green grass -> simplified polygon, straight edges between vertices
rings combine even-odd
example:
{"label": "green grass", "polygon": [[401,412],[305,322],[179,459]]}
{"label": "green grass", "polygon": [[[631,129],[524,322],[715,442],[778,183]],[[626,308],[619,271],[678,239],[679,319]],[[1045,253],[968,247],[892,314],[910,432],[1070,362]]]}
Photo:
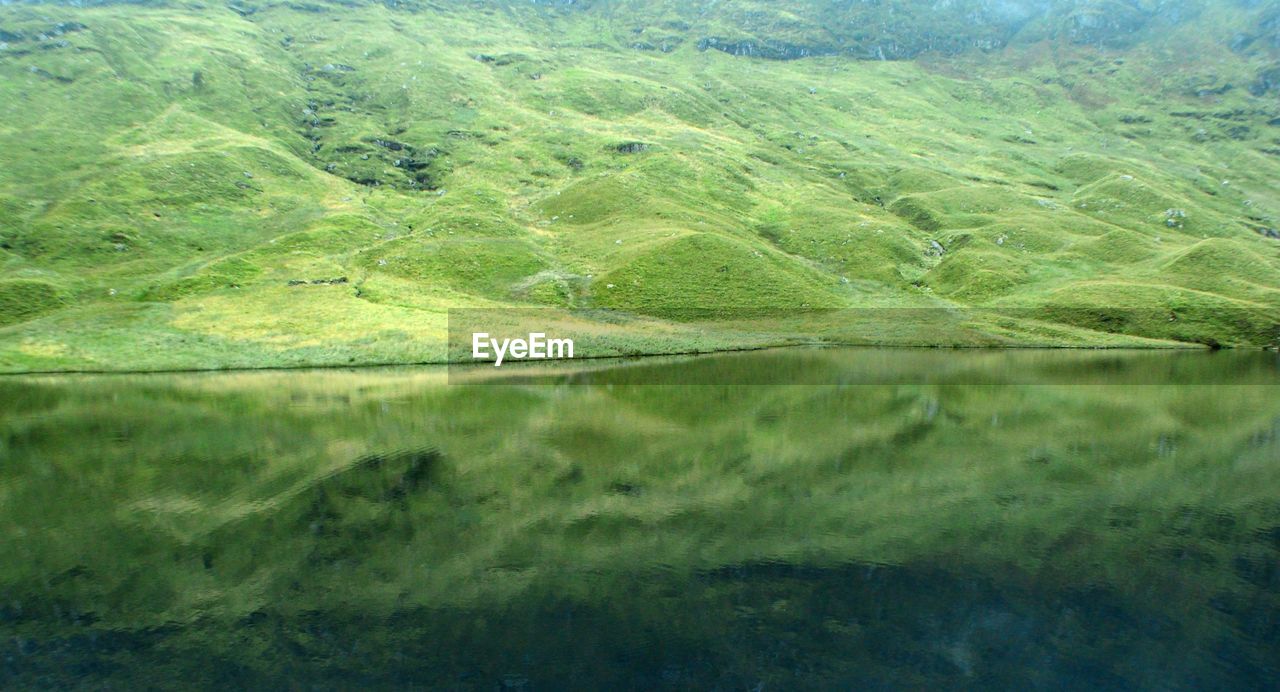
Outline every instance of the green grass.
{"label": "green grass", "polygon": [[32,319],[43,313],[51,312],[63,306],[64,300],[61,296],[58,286],[50,282],[30,279],[0,280],[0,325]]}
{"label": "green grass", "polygon": [[[0,27],[16,36],[0,55],[0,371],[391,362],[411,354],[441,354],[443,311],[468,306],[610,307],[660,319],[692,307],[722,314],[759,307],[985,306],[1268,311],[1280,304],[1280,243],[1263,233],[1280,225],[1279,107],[1247,87],[1276,59],[1260,44],[1232,53],[1228,42],[1268,10],[1206,9],[1194,23],[1139,31],[1127,44],[1063,33],[1071,18],[1046,17],[1007,37],[998,23],[971,27],[971,39],[1008,47],[955,54],[944,40],[910,60],[866,60],[873,35],[824,31],[824,22],[848,28],[879,11],[805,2],[789,13],[759,2],[754,21],[725,8],[694,16],[678,3],[625,3],[579,9],[497,6],[304,6],[254,5],[252,13],[194,6],[0,7]],[[1068,339],[999,335],[1010,343],[1088,345],[1126,336],[1238,345],[1274,344],[1266,324],[1212,319],[1193,335],[1139,321],[1092,335],[1063,322]],[[708,36],[737,45],[809,47],[829,55],[789,61],[737,56],[698,44]],[[944,15],[917,16],[893,29],[904,52],[939,26]],[[347,284],[289,288],[289,282],[340,278]],[[919,333],[921,343],[954,343],[956,335]],[[636,332],[631,350],[645,350],[651,338]]]}

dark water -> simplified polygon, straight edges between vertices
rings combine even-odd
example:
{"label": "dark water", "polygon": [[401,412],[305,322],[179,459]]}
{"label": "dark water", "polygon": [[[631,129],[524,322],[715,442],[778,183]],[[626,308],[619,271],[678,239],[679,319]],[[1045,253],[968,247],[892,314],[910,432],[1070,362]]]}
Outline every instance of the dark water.
{"label": "dark water", "polygon": [[[540,384],[450,386],[441,370],[0,378],[0,687],[593,689],[1034,688],[1120,689],[1271,688],[1280,674],[1280,399],[1275,354],[1023,354],[944,352],[961,383],[909,377],[920,355],[862,351],[791,351],[664,363],[652,377],[722,384],[645,387],[632,369],[559,370]],[[725,384],[726,372],[755,382],[763,371],[808,375],[805,386]],[[884,384],[856,384],[887,368],[894,377]]]}

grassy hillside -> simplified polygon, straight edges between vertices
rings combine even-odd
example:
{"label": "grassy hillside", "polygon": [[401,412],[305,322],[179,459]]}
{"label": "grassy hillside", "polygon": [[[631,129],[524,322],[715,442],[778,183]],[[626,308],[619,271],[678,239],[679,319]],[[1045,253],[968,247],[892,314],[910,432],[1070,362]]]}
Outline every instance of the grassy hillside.
{"label": "grassy hillside", "polygon": [[[1092,24],[1088,2],[1052,15],[975,21],[963,47],[929,42],[947,26],[887,25],[854,41],[855,16],[834,17],[824,4],[741,3],[698,13],[681,3],[598,2],[562,7],[503,3],[351,5],[267,2],[220,5],[3,6],[0,21],[0,370],[210,367],[427,361],[443,358],[449,307],[611,308],[661,320],[682,309],[904,306],[1035,308],[1057,331],[1016,326],[1000,337],[1006,343],[1112,343],[1121,335],[1198,343],[1273,344],[1280,301],[1280,45],[1276,5],[1200,7],[1182,24],[1148,11],[1129,24]],[[870,56],[866,41],[888,37],[913,48]]]}

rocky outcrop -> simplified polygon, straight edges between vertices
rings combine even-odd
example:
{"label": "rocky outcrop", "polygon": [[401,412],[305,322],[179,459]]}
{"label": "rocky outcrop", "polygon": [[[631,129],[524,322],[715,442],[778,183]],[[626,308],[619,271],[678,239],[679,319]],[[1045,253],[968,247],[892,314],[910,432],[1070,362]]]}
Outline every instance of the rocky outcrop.
{"label": "rocky outcrop", "polygon": [[1263,52],[1269,52],[1273,54],[1280,54],[1280,6],[1266,12],[1254,23],[1234,35],[1229,45],[1232,51],[1240,54],[1251,55]]}
{"label": "rocky outcrop", "polygon": [[[690,36],[700,51],[715,50],[736,56],[780,60],[836,55],[873,60],[909,59],[926,52],[948,54],[1001,48],[1016,39],[1056,38],[1078,44],[1117,47],[1130,46],[1149,32],[1187,22],[1198,16],[1207,0],[1002,0],[949,0],[940,3],[915,0],[881,0],[877,2],[849,2],[845,0],[795,0],[785,3],[759,2],[677,2],[670,0],[546,0],[532,3],[533,10],[551,10],[560,17],[567,13],[593,13],[626,24],[626,44],[641,50],[670,50],[682,36]],[[1265,21],[1239,40],[1242,46],[1277,40]],[[500,0],[486,0],[488,4],[511,4]]]}
{"label": "rocky outcrop", "polygon": [[1250,93],[1256,96],[1263,96],[1273,92],[1280,92],[1280,66],[1275,66],[1264,70],[1259,73],[1254,81],[1248,87]]}
{"label": "rocky outcrop", "polygon": [[841,47],[830,45],[799,45],[778,41],[734,40],[717,37],[707,37],[699,40],[697,46],[700,51],[712,49],[721,51],[731,55],[780,60],[791,60],[810,57],[841,54]]}
{"label": "rocky outcrop", "polygon": [[388,186],[405,190],[436,191],[448,171],[447,152],[435,144],[401,141],[402,131],[353,139],[349,134],[343,135],[341,124],[353,114],[368,115],[369,103],[360,95],[366,84],[357,68],[341,62],[327,62],[318,66],[304,62],[301,74],[310,98],[302,112],[300,133],[309,143],[309,152],[312,163],[327,172],[369,187]]}
{"label": "rocky outcrop", "polygon": [[287,282],[287,286],[318,285],[342,285],[348,283],[348,278],[344,276],[343,277],[310,279],[311,280],[301,279],[292,279]]}

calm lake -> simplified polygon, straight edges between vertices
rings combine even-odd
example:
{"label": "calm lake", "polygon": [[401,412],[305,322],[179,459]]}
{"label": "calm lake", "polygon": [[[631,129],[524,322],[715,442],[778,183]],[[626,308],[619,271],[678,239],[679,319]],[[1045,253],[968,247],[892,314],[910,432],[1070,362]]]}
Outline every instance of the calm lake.
{"label": "calm lake", "polygon": [[0,378],[0,687],[595,689],[1018,688],[1270,688],[1280,675],[1280,366],[1276,353],[1182,353],[798,350],[449,374],[437,368],[122,376],[27,376]]}

